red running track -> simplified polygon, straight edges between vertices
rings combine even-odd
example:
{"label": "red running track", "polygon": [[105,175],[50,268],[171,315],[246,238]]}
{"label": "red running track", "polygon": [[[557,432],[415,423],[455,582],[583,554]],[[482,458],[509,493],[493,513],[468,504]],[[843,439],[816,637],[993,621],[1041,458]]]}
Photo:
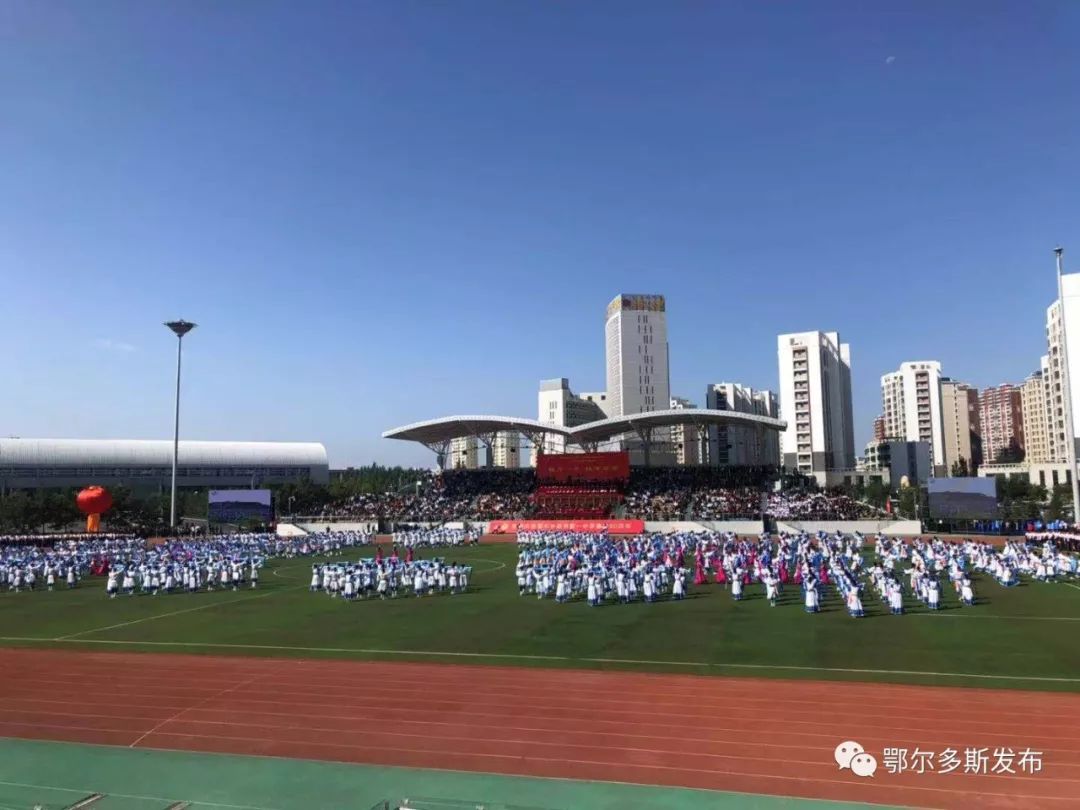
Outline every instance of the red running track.
{"label": "red running track", "polygon": [[[922,807],[1063,808],[1080,806],[1080,695],[889,685],[426,664],[299,660],[4,649],[0,651],[0,736],[170,749],[664,785]],[[884,747],[932,750],[1000,747],[1043,751],[1043,771],[1035,775],[889,774],[881,767],[872,779],[838,770],[832,752],[842,740],[857,740],[881,762]]]}

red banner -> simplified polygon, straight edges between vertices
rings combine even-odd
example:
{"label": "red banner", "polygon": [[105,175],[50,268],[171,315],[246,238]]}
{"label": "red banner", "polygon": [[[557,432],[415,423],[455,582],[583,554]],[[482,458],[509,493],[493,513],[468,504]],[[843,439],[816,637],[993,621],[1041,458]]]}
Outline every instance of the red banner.
{"label": "red banner", "polygon": [[537,479],[543,482],[573,482],[626,481],[630,477],[630,462],[629,451],[619,452],[548,454],[537,456]]}
{"label": "red banner", "polygon": [[494,520],[489,523],[488,534],[512,534],[524,531],[564,531],[596,533],[606,531],[612,534],[642,534],[645,528],[643,520],[611,520]]}

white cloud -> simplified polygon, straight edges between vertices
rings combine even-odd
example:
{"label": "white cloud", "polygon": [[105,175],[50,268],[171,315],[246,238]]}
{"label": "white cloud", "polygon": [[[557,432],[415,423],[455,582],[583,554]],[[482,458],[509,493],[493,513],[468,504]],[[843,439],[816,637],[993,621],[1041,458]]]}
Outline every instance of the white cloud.
{"label": "white cloud", "polygon": [[896,59],[896,57],[892,55],[888,56],[887,56],[885,60],[885,64],[890,65],[894,63]]}
{"label": "white cloud", "polygon": [[109,338],[99,338],[94,341],[94,346],[105,350],[123,353],[130,353],[136,351],[136,347],[129,343]]}

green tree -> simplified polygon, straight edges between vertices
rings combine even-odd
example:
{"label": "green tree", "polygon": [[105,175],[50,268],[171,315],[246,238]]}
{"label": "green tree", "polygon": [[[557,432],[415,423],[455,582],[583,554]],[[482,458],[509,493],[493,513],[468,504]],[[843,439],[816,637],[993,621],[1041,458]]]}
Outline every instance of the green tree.
{"label": "green tree", "polygon": [[961,458],[954,462],[951,468],[950,473],[952,477],[968,477],[972,474],[969,470],[968,463],[966,458]]}
{"label": "green tree", "polygon": [[278,516],[289,515],[309,515],[318,514],[331,499],[330,491],[327,487],[315,484],[307,480],[296,483],[289,483],[276,488],[274,492],[275,511]]}
{"label": "green tree", "polygon": [[1047,520],[1072,519],[1072,506],[1071,487],[1067,484],[1058,484],[1053,487],[1044,515]]}
{"label": "green tree", "polygon": [[331,497],[335,500],[361,494],[377,494],[407,490],[411,489],[417,481],[425,481],[429,479],[428,471],[415,468],[389,467],[373,464],[369,466],[348,469],[340,473],[330,482],[329,489]]}
{"label": "green tree", "polygon": [[913,519],[925,517],[926,512],[925,507],[926,500],[924,492],[920,487],[914,486],[905,487],[900,489],[899,494],[898,513],[904,518]]}
{"label": "green tree", "polygon": [[880,478],[873,478],[868,482],[864,488],[864,501],[883,509],[890,494],[889,487],[882,482]]}
{"label": "green tree", "polygon": [[0,530],[11,533],[23,533],[33,531],[34,521],[31,499],[28,493],[23,491],[13,491],[0,498]]}

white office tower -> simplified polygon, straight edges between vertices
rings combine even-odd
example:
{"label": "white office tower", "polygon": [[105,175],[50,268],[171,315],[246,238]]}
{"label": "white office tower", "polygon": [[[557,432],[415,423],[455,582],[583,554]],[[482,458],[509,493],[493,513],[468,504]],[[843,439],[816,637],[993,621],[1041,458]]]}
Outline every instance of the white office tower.
{"label": "white office tower", "polygon": [[478,465],[478,439],[474,437],[460,437],[452,440],[450,450],[450,469],[476,469]]}
{"label": "white office tower", "polygon": [[851,385],[850,346],[839,342],[838,332],[811,332],[778,335],[778,350],[781,415],[788,425],[781,438],[783,468],[818,477],[822,481],[827,470],[853,469],[855,462]]}
{"label": "white office tower", "polygon": [[513,469],[520,467],[520,449],[521,441],[519,433],[512,431],[504,431],[496,434],[492,450],[493,458],[493,466],[503,468]]}
{"label": "white office tower", "polygon": [[[545,424],[562,427],[572,427],[606,418],[605,414],[599,403],[587,400],[573,393],[567,378],[541,380],[538,397],[538,411],[537,420]],[[561,453],[567,450],[565,438],[549,435],[546,440],[544,453]],[[535,446],[531,451],[531,463],[535,467],[537,454]],[[580,450],[575,446],[574,451]]]}
{"label": "white office tower", "polygon": [[577,396],[586,401],[595,403],[601,410],[604,414],[604,418],[608,418],[612,415],[610,411],[609,403],[606,390],[599,392],[582,392]]}
{"label": "white office tower", "polygon": [[[712,466],[780,466],[779,440],[776,431],[731,425],[709,425],[707,437],[707,462]],[[715,383],[706,388],[706,409],[728,410],[779,419],[779,403],[775,393],[767,390],[758,390],[736,383]]]}
{"label": "white office tower", "polygon": [[612,300],[607,307],[605,331],[606,345],[606,379],[608,410],[611,417],[668,409],[670,401],[670,390],[665,300],[661,295],[636,295],[622,294]]}
{"label": "white office tower", "polygon": [[[1050,454],[1053,461],[1068,461],[1066,439],[1067,425],[1063,392],[1064,378],[1067,377],[1071,394],[1072,418],[1074,431],[1080,431],[1080,342],[1080,273],[1062,275],[1062,286],[1065,309],[1065,324],[1068,341],[1068,347],[1063,346],[1060,302],[1056,301],[1047,308],[1048,373],[1048,386],[1051,399]],[[1062,362],[1063,353],[1067,355],[1069,367],[1066,371]]]}
{"label": "white office tower", "polygon": [[[675,457],[675,463],[679,465],[700,465],[703,461],[703,453],[704,431],[701,426],[693,425],[678,425],[671,428],[671,436]],[[687,399],[679,397],[672,397],[670,401],[671,410],[694,409],[697,407]]]}
{"label": "white office tower", "polygon": [[899,369],[881,377],[881,386],[886,438],[928,442],[930,448],[933,474],[937,476],[947,475],[942,397],[941,364],[936,361],[915,361],[902,363]]}

